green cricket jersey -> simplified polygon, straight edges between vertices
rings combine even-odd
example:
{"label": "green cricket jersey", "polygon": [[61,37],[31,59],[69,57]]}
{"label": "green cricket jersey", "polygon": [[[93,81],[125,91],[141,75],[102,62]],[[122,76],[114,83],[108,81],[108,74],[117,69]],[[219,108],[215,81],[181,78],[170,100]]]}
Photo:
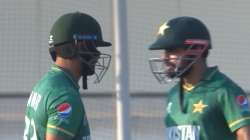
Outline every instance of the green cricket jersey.
{"label": "green cricket jersey", "polygon": [[171,92],[167,95],[168,97],[168,101],[166,109],[166,115],[165,119],[166,131],[167,140],[236,140],[236,136],[234,132],[238,129],[246,125],[250,125],[250,113],[248,101],[247,96],[242,89],[226,76],[220,72],[217,67],[210,67],[206,72],[202,79],[192,90],[188,91],[184,91],[183,98],[183,105],[181,110],[180,99],[180,85],[178,84],[169,91]]}
{"label": "green cricket jersey", "polygon": [[79,91],[79,87],[76,81],[70,73],[54,65],[49,71],[34,87],[29,98],[26,109],[25,123],[24,140],[44,140],[47,132],[61,137],[65,140],[90,140],[90,131],[87,119],[82,101],[80,95]]}

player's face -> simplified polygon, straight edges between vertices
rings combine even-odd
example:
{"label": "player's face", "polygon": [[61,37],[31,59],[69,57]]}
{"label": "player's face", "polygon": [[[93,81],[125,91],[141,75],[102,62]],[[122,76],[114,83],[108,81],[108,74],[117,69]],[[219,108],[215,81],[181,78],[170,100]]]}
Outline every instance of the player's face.
{"label": "player's face", "polygon": [[160,83],[168,83],[173,80],[177,78],[182,76],[188,72],[192,65],[194,58],[193,58],[188,54],[186,49],[180,48],[172,50],[164,50],[162,53],[160,58],[151,58],[149,61],[150,67],[152,72],[156,78]]}
{"label": "player's face", "polygon": [[95,79],[94,81],[95,83],[99,83],[108,69],[111,60],[111,56],[107,54],[104,54],[97,50],[97,47],[95,43],[93,42],[83,42],[80,47],[80,50],[79,55],[82,67],[82,74],[89,75],[87,76],[94,75],[95,75]]}
{"label": "player's face", "polygon": [[174,47],[171,47],[176,49],[168,50],[164,50],[160,58],[151,58],[149,61],[150,67],[152,72],[157,80],[161,83],[167,83],[177,78],[182,78],[188,75],[194,69],[193,65],[201,62],[203,61],[197,61],[202,58],[201,57],[204,52],[208,49],[208,41],[206,40],[190,40],[192,39],[185,41],[185,46],[179,48],[172,46]]}
{"label": "player's face", "polygon": [[188,64],[190,62],[186,61],[185,60],[186,54],[186,50],[181,48],[173,50],[164,50],[163,54],[162,54],[161,58],[163,61],[165,65],[165,71],[166,75],[170,78],[172,78],[176,77],[180,70],[185,68]]}
{"label": "player's face", "polygon": [[93,75],[95,72],[95,66],[98,61],[100,54],[100,53],[96,48],[95,44],[91,42],[82,42],[78,44],[79,48],[79,52],[78,52],[80,60],[82,64],[82,73],[89,75]]}

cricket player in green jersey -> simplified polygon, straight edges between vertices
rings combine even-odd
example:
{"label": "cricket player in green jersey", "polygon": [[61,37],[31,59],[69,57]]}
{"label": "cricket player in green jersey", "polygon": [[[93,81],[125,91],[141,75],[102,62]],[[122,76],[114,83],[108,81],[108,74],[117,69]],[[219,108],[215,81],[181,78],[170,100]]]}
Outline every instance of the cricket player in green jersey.
{"label": "cricket player in green jersey", "polygon": [[249,104],[246,93],[234,82],[219,70],[217,66],[208,66],[206,60],[210,50],[212,48],[210,35],[206,26],[199,20],[197,18],[184,16],[175,18],[161,25],[158,31],[158,35],[156,41],[148,48],[151,50],[162,50],[162,54],[160,58],[151,58],[149,62],[153,73],[160,83],[167,83],[174,80],[178,83],[172,88],[167,96],[167,101],[165,122],[166,128],[166,139],[169,140],[250,140],[250,113]]}
{"label": "cricket player in green jersey", "polygon": [[95,83],[98,83],[102,78],[110,64],[111,56],[107,54],[103,54],[97,50],[97,47],[102,46],[111,46],[111,43],[103,41],[102,36],[101,28],[98,22],[92,16],[79,12],[68,13],[60,17],[54,24],[51,30],[49,38],[49,44],[50,46],[49,51],[54,62],[52,67],[34,87],[28,100],[25,117],[25,121],[24,140],[89,140],[91,139],[89,126],[85,110],[80,95],[78,82],[80,78],[82,78],[83,88],[87,89],[87,76],[95,75],[96,77]]}

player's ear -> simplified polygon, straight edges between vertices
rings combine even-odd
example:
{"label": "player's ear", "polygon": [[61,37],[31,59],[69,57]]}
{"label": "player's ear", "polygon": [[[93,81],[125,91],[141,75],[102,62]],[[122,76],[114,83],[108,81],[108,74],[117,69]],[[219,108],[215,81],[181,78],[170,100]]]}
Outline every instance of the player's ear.
{"label": "player's ear", "polygon": [[55,47],[55,49],[56,55],[66,59],[71,59],[77,56],[77,49],[76,45],[74,45],[71,43],[66,43],[68,44],[64,44],[59,47]]}

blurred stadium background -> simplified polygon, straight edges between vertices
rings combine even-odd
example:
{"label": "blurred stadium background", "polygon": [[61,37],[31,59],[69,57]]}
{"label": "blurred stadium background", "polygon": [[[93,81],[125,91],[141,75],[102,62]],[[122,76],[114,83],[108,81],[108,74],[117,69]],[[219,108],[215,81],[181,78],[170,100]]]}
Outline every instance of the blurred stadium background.
{"label": "blurred stadium background", "polygon": [[[147,0],[127,0],[129,66],[130,99],[131,135],[131,140],[150,140],[155,139],[159,140],[164,139],[164,129],[163,120],[165,109],[165,94],[172,85],[159,85],[151,73],[148,64],[148,59],[155,55],[147,50],[147,46],[152,43],[159,25],[171,18],[178,16],[194,16],[199,18],[207,25],[210,30],[212,37],[213,48],[209,58],[209,65],[219,65],[220,69],[236,81],[246,92],[250,91],[249,83],[250,79],[249,73],[250,67],[249,63],[250,57],[250,20],[249,16],[250,10],[250,1],[246,0]],[[48,36],[50,28],[56,19],[61,15],[67,12],[79,11],[88,13],[97,19],[101,24],[103,31],[104,39],[112,41],[112,0],[44,0],[0,0],[0,134],[1,140],[17,140],[22,139],[24,124],[24,113],[27,99],[32,87],[48,69],[52,63],[48,51]],[[84,101],[91,127],[93,140],[116,140],[115,94],[114,71],[114,59],[111,66],[100,85],[96,85],[89,83],[89,91],[82,91],[82,99]],[[107,53],[114,54],[113,49],[101,49]]]}

